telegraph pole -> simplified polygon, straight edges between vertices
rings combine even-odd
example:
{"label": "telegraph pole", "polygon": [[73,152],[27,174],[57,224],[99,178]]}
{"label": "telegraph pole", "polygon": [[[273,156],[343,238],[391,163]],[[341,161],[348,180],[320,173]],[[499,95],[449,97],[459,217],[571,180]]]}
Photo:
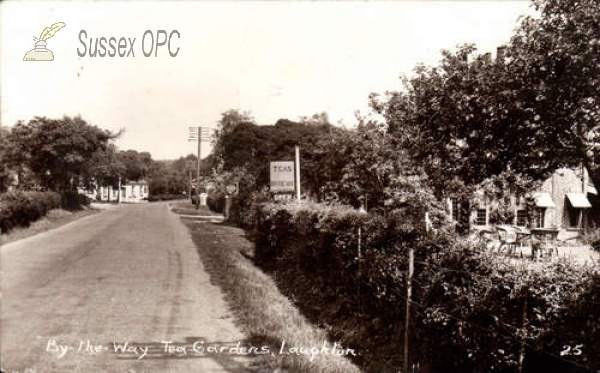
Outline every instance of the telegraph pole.
{"label": "telegraph pole", "polygon": [[301,202],[301,195],[300,182],[301,184],[300,175],[300,150],[299,146],[295,146],[295,184],[296,198],[298,202]]}
{"label": "telegraph pole", "polygon": [[212,129],[213,128],[197,126],[199,127],[189,127],[188,141],[198,141],[197,158],[197,182],[199,186],[200,181],[201,153],[202,155],[201,149],[202,149],[201,145],[203,141],[211,141]]}
{"label": "telegraph pole", "polygon": [[410,308],[412,293],[412,280],[414,272],[414,248],[409,246],[408,256],[409,256],[408,260],[409,264],[407,280],[406,310],[405,320],[404,341],[404,351],[403,372],[406,373],[408,372],[409,360],[409,342],[410,334],[409,330],[410,322]]}

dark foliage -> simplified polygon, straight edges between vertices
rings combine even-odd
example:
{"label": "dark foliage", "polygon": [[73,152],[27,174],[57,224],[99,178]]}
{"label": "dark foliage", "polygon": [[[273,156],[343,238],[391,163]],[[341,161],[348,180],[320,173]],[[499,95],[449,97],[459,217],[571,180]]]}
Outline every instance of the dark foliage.
{"label": "dark foliage", "polygon": [[85,206],[90,206],[91,200],[87,196],[74,191],[65,191],[60,193],[61,195],[61,207],[67,210],[72,210],[70,211],[78,210]]}
{"label": "dark foliage", "polygon": [[90,160],[96,152],[106,150],[109,142],[117,136],[88,123],[80,117],[71,118],[66,116],[61,119],[50,119],[43,117],[36,117],[27,123],[20,121],[12,128],[10,138],[14,146],[14,151],[10,158],[12,164],[25,165],[35,175],[41,185],[52,190],[75,190],[80,179],[90,174]]}
{"label": "dark foliage", "polygon": [[2,233],[6,233],[16,227],[27,227],[32,222],[43,216],[49,211],[53,209],[60,208],[62,204],[62,198],[59,193],[51,192],[28,192],[13,191],[0,194],[0,229]]}
{"label": "dark foliage", "polygon": [[[357,361],[368,370],[391,371],[402,364],[400,354],[385,356],[391,351],[380,344],[401,346],[406,295],[407,250],[411,246],[415,251],[415,272],[411,318],[411,361],[432,367],[435,371],[454,372],[488,371],[493,372],[515,372],[522,353],[527,373],[539,371],[544,361],[555,360],[579,372],[600,368],[600,346],[596,341],[600,331],[599,271],[592,266],[579,266],[560,261],[529,268],[515,265],[508,260],[491,255],[482,247],[461,241],[441,230],[427,234],[417,214],[411,217],[410,210],[400,210],[385,217],[360,213],[349,207],[310,204],[266,204],[256,208],[254,215],[257,260],[267,269],[276,272],[276,276],[291,296],[304,298],[300,305],[321,322],[333,325],[332,333],[347,346],[359,346],[366,351]],[[586,345],[580,355],[560,356],[563,346]],[[361,227],[361,260],[358,259],[358,227]],[[310,283],[305,287],[298,287],[298,281]],[[310,291],[315,288],[319,289],[318,296]]]}
{"label": "dark foliage", "polygon": [[160,194],[156,194],[150,195],[148,199],[150,202],[157,201],[173,200],[177,200],[185,198],[185,195],[181,194],[171,193],[172,194],[167,193],[164,193]]}
{"label": "dark foliage", "polygon": [[223,213],[225,204],[225,195],[221,190],[217,190],[213,192],[208,194],[207,201],[207,205],[209,208],[211,210],[218,213]]}

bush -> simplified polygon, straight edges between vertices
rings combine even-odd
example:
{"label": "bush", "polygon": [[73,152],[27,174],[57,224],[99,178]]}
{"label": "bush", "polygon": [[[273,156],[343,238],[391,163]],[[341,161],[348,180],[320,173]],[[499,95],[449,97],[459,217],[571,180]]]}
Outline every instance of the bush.
{"label": "bush", "polygon": [[207,199],[207,205],[211,211],[219,213],[223,213],[225,204],[225,195],[222,191],[218,190],[215,190],[208,194]]}
{"label": "bush", "polygon": [[148,199],[150,202],[159,201],[174,200],[183,199],[186,197],[182,194],[170,193],[163,193],[161,194],[156,194],[150,195]]}
{"label": "bush", "polygon": [[62,208],[69,210],[78,210],[85,206],[89,206],[91,202],[90,198],[83,194],[81,194],[75,191],[62,191],[61,196],[62,201],[61,204]]}
{"label": "bush", "polygon": [[[527,347],[525,365],[532,371],[540,371],[542,362],[536,360],[536,355],[558,355],[564,345],[584,344],[587,348],[581,355],[561,357],[563,362],[600,368],[600,345],[595,341],[600,332],[599,270],[590,266],[582,267],[560,261],[536,267],[517,266],[509,260],[491,255],[479,247],[443,230],[426,234],[420,212],[408,207],[390,212],[385,216],[358,213],[354,208],[339,205],[266,203],[254,206],[252,213],[255,221],[256,257],[265,267],[276,270],[278,280],[293,293],[298,288],[299,278],[312,283],[307,288],[318,288],[320,300],[311,303],[329,303],[329,320],[322,320],[325,315],[321,305],[315,307],[323,323],[339,323],[337,333],[344,345],[368,345],[376,351],[383,342],[387,345],[400,344],[405,312],[407,250],[413,247],[415,258],[415,273],[413,291],[411,347],[415,354],[410,361],[431,364],[441,371],[454,372],[475,371],[508,372],[516,371],[522,344]],[[389,369],[400,362],[387,361],[388,366],[362,366],[368,370]],[[361,227],[361,260],[358,259],[358,227]],[[355,318],[353,328],[340,321]],[[361,318],[355,315],[359,306],[364,314]],[[358,327],[364,320],[370,320],[367,327]],[[372,364],[382,364],[383,360],[374,358]]]}
{"label": "bush", "polygon": [[6,193],[0,194],[0,229],[4,234],[16,227],[21,226],[26,227],[32,222],[43,216],[50,210],[61,207],[62,199],[60,193],[50,192],[30,192],[12,191]]}
{"label": "bush", "polygon": [[600,252],[600,229],[599,229],[587,234],[583,237],[583,241],[587,244],[589,244],[595,251]]}

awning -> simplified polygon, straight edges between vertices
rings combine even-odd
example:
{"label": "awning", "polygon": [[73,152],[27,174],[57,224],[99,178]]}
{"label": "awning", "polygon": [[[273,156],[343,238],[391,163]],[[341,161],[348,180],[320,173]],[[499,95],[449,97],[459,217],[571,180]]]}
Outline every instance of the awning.
{"label": "awning", "polygon": [[577,208],[589,208],[592,206],[591,205],[586,196],[582,193],[566,193],[566,195],[572,207]]}
{"label": "awning", "polygon": [[535,203],[537,207],[541,207],[545,208],[550,207],[555,207],[555,205],[549,193],[537,193],[535,196]]}

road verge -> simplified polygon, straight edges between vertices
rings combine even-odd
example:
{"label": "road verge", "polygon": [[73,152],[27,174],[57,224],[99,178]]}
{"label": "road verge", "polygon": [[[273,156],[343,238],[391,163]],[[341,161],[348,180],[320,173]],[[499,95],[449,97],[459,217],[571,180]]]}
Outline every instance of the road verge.
{"label": "road verge", "polygon": [[280,292],[274,280],[258,268],[244,254],[252,251],[252,243],[245,238],[243,230],[229,225],[189,219],[181,219],[189,228],[201,258],[213,282],[221,287],[242,329],[249,337],[247,342],[253,345],[268,345],[273,354],[266,356],[258,356],[254,359],[253,370],[257,372],[356,373],[361,371],[347,359],[359,351],[329,340],[326,332],[309,323],[288,298]]}
{"label": "road verge", "polygon": [[0,245],[2,245],[42,233],[59,227],[87,216],[100,212],[100,210],[94,207],[82,207],[82,209],[77,211],[70,211],[62,209],[54,209],[49,211],[46,215],[32,223],[27,227],[17,227],[5,234],[0,234]]}

